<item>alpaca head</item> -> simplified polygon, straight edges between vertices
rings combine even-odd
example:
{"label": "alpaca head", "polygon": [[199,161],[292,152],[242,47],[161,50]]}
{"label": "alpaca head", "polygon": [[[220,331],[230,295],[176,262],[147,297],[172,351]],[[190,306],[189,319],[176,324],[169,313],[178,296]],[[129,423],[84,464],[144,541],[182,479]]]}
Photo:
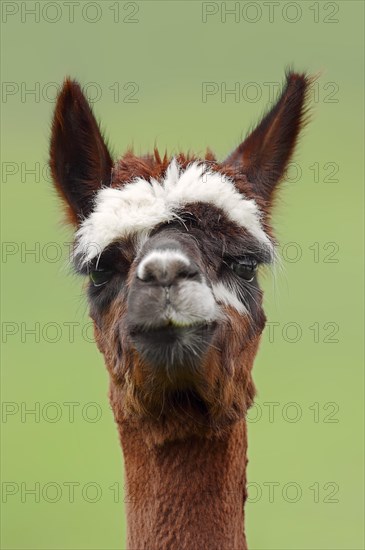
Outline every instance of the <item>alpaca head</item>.
{"label": "alpaca head", "polygon": [[77,272],[89,277],[88,294],[97,345],[104,356],[111,379],[111,399],[117,422],[138,425],[159,442],[196,435],[208,437],[222,432],[233,422],[243,417],[254,396],[251,369],[265,322],[261,292],[257,277],[260,266],[273,263],[275,256],[275,242],[270,225],[270,214],[276,187],[285,172],[305,117],[305,103],[309,82],[307,76],[290,73],[280,98],[255,129],[224,162],[218,162],[210,152],[202,159],[181,154],[168,158],[157,153],[138,158],[130,151],[114,164],[87,100],[76,82],[67,80],[59,96],[53,120],[50,163],[55,186],[65,203],[70,221],[75,227],[74,265]]}

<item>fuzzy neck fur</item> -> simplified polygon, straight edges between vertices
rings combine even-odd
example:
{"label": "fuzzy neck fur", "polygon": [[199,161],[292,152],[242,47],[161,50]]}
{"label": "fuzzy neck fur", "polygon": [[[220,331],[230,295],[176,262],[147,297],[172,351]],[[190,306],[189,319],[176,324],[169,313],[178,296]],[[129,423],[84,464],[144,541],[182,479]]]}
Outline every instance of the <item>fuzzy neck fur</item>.
{"label": "fuzzy neck fur", "polygon": [[138,429],[131,429],[125,425],[118,425],[124,455],[126,478],[126,507],[128,528],[127,545],[128,550],[204,550],[243,550],[247,549],[244,531],[244,504],[246,497],[246,488],[247,442],[245,421],[241,420],[233,425],[227,433],[219,438],[205,439],[194,437],[184,440],[166,443],[160,446],[148,447],[142,438]]}

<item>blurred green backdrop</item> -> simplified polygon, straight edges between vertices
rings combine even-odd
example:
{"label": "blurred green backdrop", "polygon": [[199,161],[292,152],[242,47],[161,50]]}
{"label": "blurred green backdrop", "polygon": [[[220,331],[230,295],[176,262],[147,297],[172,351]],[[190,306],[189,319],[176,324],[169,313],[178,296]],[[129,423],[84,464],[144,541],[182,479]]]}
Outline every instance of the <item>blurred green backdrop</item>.
{"label": "blurred green backdrop", "polygon": [[2,269],[2,509],[2,549],[120,549],[125,547],[122,457],[107,397],[108,382],[102,358],[93,343],[81,281],[69,275],[66,267],[70,232],[60,224],[61,214],[46,170],[49,130],[56,88],[68,74],[84,83],[117,154],[133,143],[137,153],[151,150],[156,142],[161,149],[203,151],[209,145],[223,160],[271,101],[288,65],[321,74],[312,96],[313,120],[305,132],[276,209],[275,225],[282,247],[284,269],[264,281],[269,322],[255,366],[255,380],[260,393],[249,419],[249,497],[246,525],[251,550],[292,549],[363,549],[363,538],[363,296],[362,226],[363,214],[363,1],[337,2],[156,2],[2,2]]}

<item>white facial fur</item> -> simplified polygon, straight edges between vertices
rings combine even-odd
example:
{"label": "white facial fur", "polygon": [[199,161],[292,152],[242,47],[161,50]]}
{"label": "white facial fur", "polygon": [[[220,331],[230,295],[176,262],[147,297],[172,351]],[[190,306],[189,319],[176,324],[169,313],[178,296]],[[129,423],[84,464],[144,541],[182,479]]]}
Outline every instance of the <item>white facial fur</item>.
{"label": "white facial fur", "polygon": [[246,229],[263,245],[272,250],[273,245],[261,226],[261,213],[255,201],[247,198],[237,190],[233,182],[221,173],[210,171],[206,164],[194,162],[183,171],[174,158],[166,171],[165,179],[161,183],[153,179],[149,182],[140,177],[120,188],[102,188],[96,195],[94,210],[82,223],[76,234],[76,243],[75,254],[79,254],[85,263],[97,256],[110,244],[117,239],[133,236],[141,238],[159,224],[179,219],[178,210],[188,203],[201,202],[211,204],[221,209],[229,219]]}
{"label": "white facial fur", "polygon": [[[163,310],[163,317],[177,327],[185,327],[209,323],[221,319],[223,315],[209,287],[205,282],[189,281],[182,281],[173,286],[170,291],[170,304]],[[150,328],[154,323],[153,318],[149,323]]]}
{"label": "white facial fur", "polygon": [[247,310],[245,306],[238,298],[234,291],[230,289],[224,284],[221,282],[212,285],[213,293],[217,301],[225,305],[231,306],[242,315],[247,314]]}

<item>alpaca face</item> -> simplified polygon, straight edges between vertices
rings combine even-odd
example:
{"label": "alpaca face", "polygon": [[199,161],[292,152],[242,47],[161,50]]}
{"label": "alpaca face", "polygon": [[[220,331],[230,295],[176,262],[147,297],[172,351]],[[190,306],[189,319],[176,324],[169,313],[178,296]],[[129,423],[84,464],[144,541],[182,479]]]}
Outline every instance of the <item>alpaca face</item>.
{"label": "alpaca face", "polygon": [[74,263],[76,271],[89,277],[88,294],[98,347],[102,352],[112,379],[111,399],[118,422],[142,418],[174,424],[179,423],[180,435],[220,430],[245,413],[254,396],[251,369],[265,321],[257,275],[260,266],[273,263],[275,244],[269,222],[273,194],[290,158],[303,118],[303,106],[309,79],[303,76],[291,74],[281,97],[255,130],[225,162],[219,164],[209,152],[204,160],[180,155],[161,159],[158,153],[140,158],[128,153],[114,165],[87,101],[76,83],[67,81],[59,97],[52,130],[51,167],[56,187],[67,205],[69,218],[76,225]]}
{"label": "alpaca face", "polygon": [[[253,360],[252,347],[256,348],[264,323],[257,272],[260,265],[272,263],[274,255],[274,242],[265,228],[264,215],[245,179],[223,170],[218,164],[180,158],[162,162],[150,157],[143,168],[156,175],[156,179],[137,176],[135,169],[143,161],[131,157],[121,161],[124,172],[128,166],[132,173],[121,175],[118,163],[114,168],[112,185],[97,193],[93,209],[80,225],[75,237],[75,263],[77,271],[89,276],[89,299],[99,347],[104,354],[110,373],[119,379],[126,392],[124,400],[127,411],[160,416],[163,403],[174,405],[184,391],[192,407],[217,407],[217,415],[228,414],[233,405],[233,388],[241,388],[237,410],[245,410],[246,387],[250,382],[249,371]],[[240,369],[234,367],[234,360],[240,353],[243,361]],[[227,391],[226,402],[222,397]]]}
{"label": "alpaca face", "polygon": [[[165,171],[161,166],[161,176],[155,181],[137,178],[129,184],[115,178],[111,186],[97,193],[94,209],[82,223],[76,234],[76,255],[78,268],[91,275],[89,296],[93,311],[99,325],[103,325],[103,315],[117,299],[124,304],[125,316],[117,321],[120,325],[120,339],[126,334],[129,343],[122,348],[127,352],[134,348],[149,371],[147,378],[165,378],[163,388],[178,390],[192,385],[212,342],[217,326],[226,324],[232,309],[244,319],[248,318],[252,334],[260,333],[256,327],[260,312],[261,295],[257,283],[256,274],[258,265],[272,262],[274,249],[272,240],[263,228],[261,212],[254,198],[237,190],[235,181],[205,163],[196,161],[183,167],[173,158]],[[246,336],[247,329],[242,331],[242,338]]]}

